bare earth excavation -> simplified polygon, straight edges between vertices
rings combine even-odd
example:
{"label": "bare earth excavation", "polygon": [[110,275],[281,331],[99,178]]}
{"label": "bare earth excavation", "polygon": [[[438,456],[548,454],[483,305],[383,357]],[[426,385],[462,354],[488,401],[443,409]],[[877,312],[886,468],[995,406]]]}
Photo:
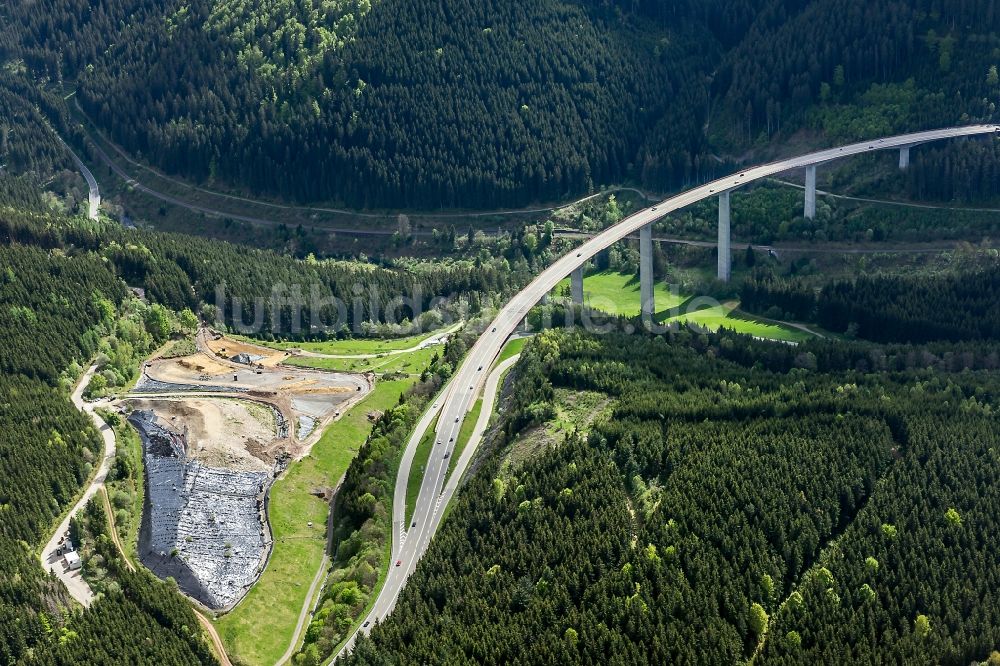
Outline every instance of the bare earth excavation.
{"label": "bare earth excavation", "polygon": [[228,611],[243,598],[265,568],[272,547],[267,515],[268,494],[271,484],[291,462],[306,455],[327,424],[368,393],[372,384],[369,376],[295,368],[281,365],[287,354],[235,341],[203,329],[198,336],[198,353],[179,358],[154,359],[145,364],[141,378],[128,398],[117,404],[142,438],[147,487],[139,545],[140,560],[159,577],[174,577],[182,591],[212,610]]}

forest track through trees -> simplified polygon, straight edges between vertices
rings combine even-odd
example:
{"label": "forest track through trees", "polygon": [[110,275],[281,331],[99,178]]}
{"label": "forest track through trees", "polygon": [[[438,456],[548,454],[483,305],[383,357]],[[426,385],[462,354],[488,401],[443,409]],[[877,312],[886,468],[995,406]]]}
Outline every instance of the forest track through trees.
{"label": "forest track through trees", "polygon": [[114,432],[83,399],[83,393],[97,369],[96,363],[89,367],[78,382],[71,396],[72,403],[81,412],[90,417],[96,430],[102,436],[103,446],[100,460],[93,477],[78,501],[65,516],[43,549],[40,557],[43,568],[53,572],[64,584],[73,598],[86,607],[92,603],[94,597],[93,592],[81,574],[81,570],[70,570],[65,567],[60,555],[62,537],[68,533],[70,520],[79,513],[103,485],[116,454],[116,442]]}
{"label": "forest track through trees", "polygon": [[[648,201],[660,200],[658,196],[630,186],[615,186],[566,202],[558,202],[546,205],[510,209],[436,212],[407,210],[375,212],[328,207],[287,204],[217,191],[191,184],[137,161],[103,134],[77,105],[76,112],[84,121],[86,139],[98,158],[130,187],[159,200],[202,214],[236,220],[262,226],[277,226],[288,222],[240,213],[219,207],[200,204],[174,193],[165,192],[126,170],[105,148],[109,148],[121,160],[134,169],[145,171],[152,177],[188,191],[236,203],[314,215],[318,213],[368,220],[382,220],[393,224],[391,228],[377,229],[352,227],[346,228],[323,226],[324,231],[336,233],[391,236],[397,233],[396,220],[402,214],[414,219],[450,219],[455,220],[500,217],[512,217],[549,213],[577,206],[599,197],[618,192],[631,192]],[[430,236],[433,232],[413,230],[411,235]]]}

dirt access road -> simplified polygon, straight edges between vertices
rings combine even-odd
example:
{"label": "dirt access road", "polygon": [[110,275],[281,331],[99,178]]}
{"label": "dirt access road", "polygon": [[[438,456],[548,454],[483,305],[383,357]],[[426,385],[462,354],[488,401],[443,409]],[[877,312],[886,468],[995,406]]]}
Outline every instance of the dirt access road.
{"label": "dirt access road", "polygon": [[80,570],[68,570],[57,551],[68,532],[70,521],[102,487],[116,453],[116,442],[113,430],[95,413],[92,405],[83,401],[82,394],[97,369],[96,363],[83,374],[71,396],[72,403],[82,412],[89,415],[103,440],[103,453],[95,475],[81,497],[60,523],[55,532],[43,549],[40,558],[44,569],[54,572],[67,588],[73,598],[86,608],[91,604],[94,596],[92,590],[82,577]]}
{"label": "dirt access road", "polygon": [[[111,537],[125,566],[132,572],[136,572],[136,567],[129,559],[119,538],[112,509],[106,487],[102,485],[101,492]],[[191,608],[204,628],[214,647],[215,654],[222,666],[233,666],[226,652],[220,637],[209,619],[196,608]]]}

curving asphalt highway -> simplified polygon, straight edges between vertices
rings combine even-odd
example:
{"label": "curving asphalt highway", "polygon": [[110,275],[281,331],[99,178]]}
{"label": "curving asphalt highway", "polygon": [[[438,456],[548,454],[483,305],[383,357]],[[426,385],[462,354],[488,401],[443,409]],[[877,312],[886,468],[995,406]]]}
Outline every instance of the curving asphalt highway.
{"label": "curving asphalt highway", "polygon": [[[1000,125],[991,124],[949,128],[913,133],[836,147],[750,168],[692,189],[637,212],[598,234],[576,249],[559,258],[506,304],[474,345],[444,390],[443,395],[424,415],[410,440],[401,465],[395,492],[396,503],[405,496],[406,481],[414,449],[436,414],[439,418],[433,450],[428,461],[413,517],[414,524],[393,529],[393,559],[384,585],[362,627],[351,636],[335,659],[351,650],[358,632],[367,633],[375,623],[390,614],[407,579],[424,553],[440,521],[449,493],[443,493],[449,460],[443,456],[452,452],[464,418],[474,404],[487,379],[487,373],[508,340],[531,309],[564,278],[602,250],[671,212],[764,178],[854,155],[909,146],[936,140],[1000,133]],[[404,539],[401,530],[407,529]]]}
{"label": "curving asphalt highway", "polygon": [[88,219],[97,220],[100,203],[100,193],[99,186],[94,175],[78,156],[60,136],[56,133],[56,137],[62,145],[66,148],[75,164],[80,171],[87,183],[89,191],[88,214]]}

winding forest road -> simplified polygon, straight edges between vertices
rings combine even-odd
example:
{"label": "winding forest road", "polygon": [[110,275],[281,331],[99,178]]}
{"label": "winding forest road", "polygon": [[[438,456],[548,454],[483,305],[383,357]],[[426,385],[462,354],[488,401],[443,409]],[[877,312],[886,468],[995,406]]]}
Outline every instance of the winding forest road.
{"label": "winding forest road", "polygon": [[[951,251],[960,246],[964,241],[941,241],[888,243],[883,241],[866,243],[857,242],[847,243],[828,242],[807,245],[763,244],[733,240],[730,246],[735,247],[750,246],[759,251],[773,251],[777,256],[782,253],[801,254],[827,254],[850,255],[883,254],[930,254]],[[717,240],[696,240],[660,235],[654,233],[651,238],[654,242],[705,248],[717,248]],[[567,229],[555,229],[554,234],[558,237],[580,239],[592,238],[601,232],[590,232]],[[633,234],[628,237],[638,241],[638,234]],[[985,209],[976,209],[985,212],[993,212]],[[871,203],[883,203],[872,200]]]}
{"label": "winding forest road", "polygon": [[70,520],[84,507],[103,485],[116,452],[116,442],[114,432],[96,413],[91,405],[83,400],[82,395],[97,369],[97,365],[93,364],[84,374],[78,382],[71,396],[71,400],[76,408],[90,417],[95,427],[102,437],[104,446],[102,456],[94,476],[81,497],[60,523],[55,532],[43,549],[40,558],[44,569],[51,571],[63,582],[73,598],[87,608],[92,602],[94,596],[90,587],[82,577],[80,570],[70,571],[65,567],[61,557],[56,553],[64,536],[68,533]]}
{"label": "winding forest road", "polygon": [[[717,197],[749,183],[782,173],[855,155],[896,149],[934,140],[1000,133],[1000,125],[990,124],[948,128],[888,137],[832,148],[753,167],[686,191],[633,214],[595,236],[556,260],[503,306],[493,321],[473,345],[445,388],[441,399],[435,439],[443,444],[434,446],[424,476],[413,517],[416,523],[394,557],[400,565],[390,567],[383,587],[360,631],[367,633],[373,624],[391,612],[406,581],[425,552],[440,522],[440,515],[451,496],[443,485],[447,472],[445,453],[451,453],[465,417],[474,405],[481,390],[488,382],[483,369],[492,366],[508,340],[532,308],[564,278],[603,250],[669,213],[706,199]],[[336,658],[350,651],[356,636],[354,632]],[[400,469],[395,496],[399,497],[399,483],[406,484],[407,475]],[[408,449],[422,438],[415,431],[408,444]]]}
{"label": "winding forest road", "polygon": [[135,572],[136,568],[128,557],[118,534],[113,509],[107,489],[107,486],[102,484],[100,490],[109,528],[109,534],[121,557],[126,566],[131,572]]}
{"label": "winding forest road", "polygon": [[[886,206],[894,206],[918,209],[981,213],[1000,213],[1000,208],[988,208],[966,207],[943,204],[935,204],[862,197],[834,193],[816,188],[816,195],[837,199]],[[776,183],[804,191],[804,186],[794,182],[778,179],[773,179]]]}

